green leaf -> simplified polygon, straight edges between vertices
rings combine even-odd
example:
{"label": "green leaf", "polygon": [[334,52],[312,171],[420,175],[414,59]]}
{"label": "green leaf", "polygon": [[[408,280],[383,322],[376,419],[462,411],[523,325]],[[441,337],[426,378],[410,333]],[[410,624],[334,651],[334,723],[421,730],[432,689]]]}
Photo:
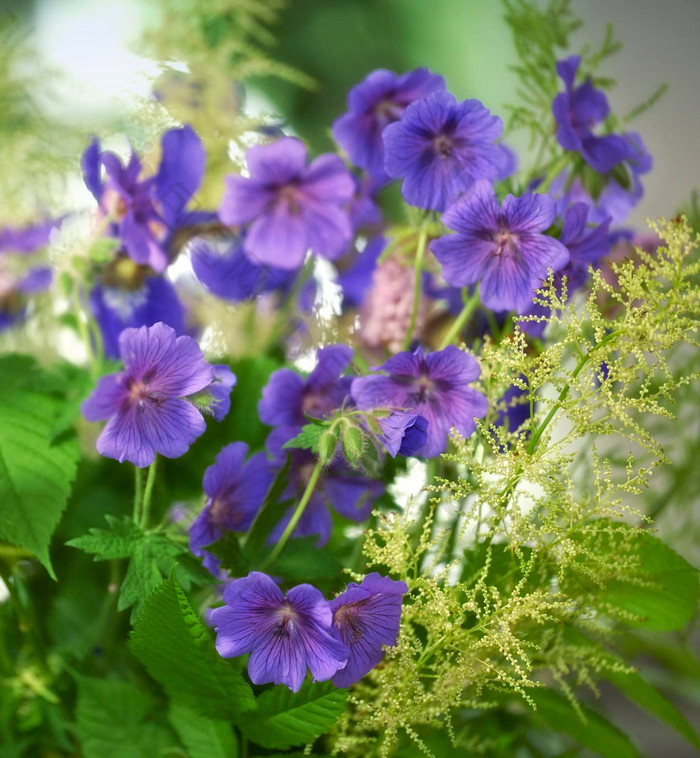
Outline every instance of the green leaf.
{"label": "green leaf", "polygon": [[117,518],[107,515],[106,518],[111,528],[107,530],[92,528],[89,534],[71,540],[65,544],[95,555],[95,561],[129,558],[129,564],[121,586],[118,604],[119,611],[132,607],[132,620],[137,617],[146,598],[170,572],[177,561],[177,576],[188,588],[192,583],[201,584],[210,580],[210,575],[193,559],[184,546],[171,540],[166,534],[158,532],[145,532],[128,517]]}
{"label": "green leaf", "polygon": [[605,674],[606,678],[641,708],[663,720],[687,739],[690,744],[700,751],[700,738],[683,714],[662,694],[638,674],[634,673],[627,674],[616,672],[609,672]]}
{"label": "green leaf", "polygon": [[225,722],[205,718],[181,703],[172,703],[169,713],[170,721],[187,752],[188,758],[238,758],[238,744],[233,732],[231,725]]}
{"label": "green leaf", "polygon": [[245,737],[263,747],[271,749],[284,749],[310,743],[330,729],[343,712],[348,691],[335,688],[330,682],[314,683],[306,681],[297,694],[282,686],[274,687],[262,693],[257,699],[258,709],[253,713],[247,714],[239,726]]}
{"label": "green leaf", "polygon": [[[288,449],[309,449],[315,454],[319,454],[319,449],[320,441],[326,429],[326,424],[311,423],[303,426],[298,434],[293,438],[284,443],[283,448]],[[337,437],[333,446],[334,451],[337,444]]]}
{"label": "green leaf", "polygon": [[235,720],[244,712],[255,708],[255,701],[250,688],[243,679],[239,663],[223,659],[217,653],[208,630],[190,604],[175,576],[173,572],[145,601],[142,612],[135,624],[130,643],[130,650],[144,666],[152,677],[162,685],[171,698],[188,706],[200,715],[217,720]]}
{"label": "green leaf", "polygon": [[145,721],[153,705],[149,696],[140,689],[126,682],[115,679],[96,679],[80,677],[78,681],[78,695],[76,711],[76,734],[81,747],[81,755],[86,758],[150,758],[174,747],[172,739],[167,729],[155,723]]}
{"label": "green leaf", "polygon": [[700,589],[697,570],[659,539],[643,532],[635,548],[635,553],[639,559],[640,570],[629,577],[622,577],[609,583],[601,596],[606,603],[634,614],[638,617],[637,621],[631,622],[633,626],[654,631],[673,631],[682,629],[694,616],[700,597]]}
{"label": "green leaf", "polygon": [[52,577],[56,578],[49,558],[49,547],[52,535],[63,513],[75,474],[79,451],[76,439],[64,435],[62,439],[53,443],[56,424],[61,412],[61,399],[48,394],[42,385],[44,376],[31,357],[19,355],[9,355],[0,358],[0,486],[0,538],[31,552],[40,560]]}
{"label": "green leaf", "polygon": [[67,541],[67,545],[95,555],[94,561],[98,561],[127,558],[131,557],[138,543],[144,539],[144,532],[130,519],[126,517],[118,518],[107,514],[106,519],[110,527],[109,529],[91,528],[89,534]]}
{"label": "green leaf", "polygon": [[529,690],[528,694],[536,704],[537,710],[529,717],[535,722],[541,722],[546,728],[569,735],[578,743],[604,758],[638,758],[638,751],[626,735],[594,711],[584,706],[579,706],[586,720],[583,721],[566,697],[550,689],[540,688],[534,690]]}

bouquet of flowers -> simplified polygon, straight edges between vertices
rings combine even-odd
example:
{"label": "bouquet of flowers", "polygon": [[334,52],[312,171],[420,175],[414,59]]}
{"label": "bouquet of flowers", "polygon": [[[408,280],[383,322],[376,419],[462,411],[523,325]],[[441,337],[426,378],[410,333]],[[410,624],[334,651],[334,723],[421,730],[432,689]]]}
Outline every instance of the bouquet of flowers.
{"label": "bouquet of flowers", "polygon": [[682,636],[698,610],[699,576],[662,525],[669,504],[688,515],[697,494],[696,436],[700,263],[695,206],[642,232],[626,224],[653,163],[642,138],[615,110],[600,70],[615,41],[575,54],[566,46],[578,22],[561,0],[541,9],[525,0],[504,3],[519,58],[520,104],[498,115],[476,99],[459,100],[439,72],[374,70],[352,88],[330,129],[337,151],[315,155],[278,120],[245,113],[246,69],[305,79],[224,30],[256,12],[221,2],[211,9],[191,0],[183,17],[149,41],[155,58],[183,57],[188,72],[166,65],[128,149],[104,149],[114,136],[86,137],[79,167],[93,205],[5,225],[0,234],[0,574],[1,755],[164,756],[554,756],[588,751],[611,757],[638,755],[637,735],[615,727],[599,689],[626,697],[700,749],[700,739],[682,708],[662,692],[687,677],[698,695],[698,663]]}

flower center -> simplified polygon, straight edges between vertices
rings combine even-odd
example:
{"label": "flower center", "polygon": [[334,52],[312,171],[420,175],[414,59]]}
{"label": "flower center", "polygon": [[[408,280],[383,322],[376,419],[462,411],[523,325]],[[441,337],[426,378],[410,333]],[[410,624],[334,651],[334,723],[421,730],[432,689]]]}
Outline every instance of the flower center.
{"label": "flower center", "polygon": [[423,375],[418,378],[416,385],[417,402],[423,402],[429,399],[435,386],[434,382],[426,375]]}
{"label": "flower center", "polygon": [[449,157],[452,153],[454,145],[452,141],[448,136],[441,134],[433,139],[433,146],[436,152],[443,158]]}
{"label": "flower center", "polygon": [[151,372],[147,372],[141,380],[131,380],[128,386],[129,392],[128,399],[132,404],[135,403],[140,414],[144,414],[146,401],[157,408],[164,402],[165,396],[155,392],[150,389],[150,381],[152,378]]}
{"label": "flower center", "polygon": [[363,635],[363,629],[359,614],[359,607],[360,603],[350,603],[339,608],[335,614],[335,622],[337,626],[348,632],[351,642],[357,642]]}
{"label": "flower center", "polygon": [[287,602],[281,608],[275,611],[276,621],[274,632],[275,636],[280,637],[288,637],[294,630],[294,624],[297,618],[297,614]]}
{"label": "flower center", "polygon": [[503,228],[495,234],[493,239],[497,246],[496,255],[500,256],[504,254],[510,254],[517,253],[517,248],[518,236]]}
{"label": "flower center", "polygon": [[401,118],[404,108],[392,100],[384,99],[379,102],[375,107],[375,114],[379,122],[384,125],[387,125]]}
{"label": "flower center", "polygon": [[292,215],[299,215],[301,212],[301,201],[298,189],[296,186],[288,184],[280,188],[279,193],[279,200],[286,205],[288,213]]}

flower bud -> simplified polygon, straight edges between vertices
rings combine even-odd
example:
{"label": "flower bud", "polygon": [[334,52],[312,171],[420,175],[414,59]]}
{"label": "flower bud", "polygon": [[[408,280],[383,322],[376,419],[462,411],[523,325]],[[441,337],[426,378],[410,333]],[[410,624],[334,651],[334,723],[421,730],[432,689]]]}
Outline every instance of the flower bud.
{"label": "flower bud", "polygon": [[331,462],[335,454],[338,442],[338,438],[334,432],[330,430],[324,431],[319,440],[319,460],[325,465]]}
{"label": "flower bud", "polygon": [[361,430],[355,426],[348,426],[343,433],[342,442],[343,452],[348,462],[352,465],[356,465],[362,455],[364,442]]}

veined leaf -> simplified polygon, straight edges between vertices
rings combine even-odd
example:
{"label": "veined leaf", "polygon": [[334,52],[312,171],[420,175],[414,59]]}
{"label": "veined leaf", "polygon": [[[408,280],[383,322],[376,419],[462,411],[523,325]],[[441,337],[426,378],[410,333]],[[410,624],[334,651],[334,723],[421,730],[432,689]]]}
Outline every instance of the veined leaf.
{"label": "veined leaf", "polygon": [[229,723],[205,718],[181,703],[173,703],[170,708],[169,715],[171,723],[187,751],[187,755],[191,758],[237,758],[239,753],[237,740]]}
{"label": "veined leaf", "polygon": [[629,674],[614,672],[605,673],[606,678],[641,708],[664,721],[676,730],[693,746],[700,752],[700,738],[686,718],[665,696],[638,674],[634,673]]}
{"label": "veined leaf", "polygon": [[566,697],[550,689],[538,688],[527,692],[534,701],[537,709],[531,716],[532,720],[543,722],[548,729],[567,734],[579,744],[606,758],[638,758],[639,753],[627,736],[616,727],[594,711],[584,706],[580,707],[586,721],[583,721]]}
{"label": "veined leaf", "polygon": [[32,358],[20,355],[8,355],[0,359],[0,492],[0,538],[31,552],[40,560],[52,577],[56,578],[49,558],[49,546],[51,538],[65,507],[75,473],[79,452],[76,440],[65,436],[54,443],[56,425],[62,406],[61,400],[48,394],[42,383],[43,375]]}
{"label": "veined leaf", "polygon": [[189,707],[202,716],[217,720],[236,720],[243,712],[254,709],[256,703],[251,690],[242,677],[240,664],[221,658],[216,651],[209,631],[192,607],[172,571],[170,577],[159,585],[145,601],[143,609],[135,624],[129,647],[152,677],[161,684],[172,699]]}
{"label": "veined leaf", "polygon": [[347,697],[347,691],[335,688],[330,682],[314,683],[307,681],[296,694],[282,685],[264,691],[257,700],[258,708],[254,713],[247,714],[239,725],[242,732],[247,738],[263,747],[273,749],[284,749],[312,742],[329,729],[336,721],[343,711]]}

